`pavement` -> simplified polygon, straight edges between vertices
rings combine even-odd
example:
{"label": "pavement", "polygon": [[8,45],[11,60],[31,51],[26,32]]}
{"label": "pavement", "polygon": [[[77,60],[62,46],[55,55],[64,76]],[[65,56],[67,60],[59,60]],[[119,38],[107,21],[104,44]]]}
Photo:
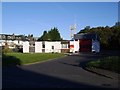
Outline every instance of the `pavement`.
{"label": "pavement", "polygon": [[19,66],[9,67],[4,67],[3,70],[3,88],[92,88],[92,89],[94,88],[98,90],[99,89],[120,89],[119,86],[119,81],[118,79],[119,75],[115,73],[115,74],[106,71],[100,70],[96,70],[94,71],[99,71],[99,73],[103,73],[109,75],[108,77],[103,75],[100,75],[84,69],[84,64],[90,60],[101,58],[105,57],[104,56],[95,54],[91,54],[90,53],[86,54],[75,54],[69,55],[65,57],[59,59],[55,59],[50,61],[28,65]]}

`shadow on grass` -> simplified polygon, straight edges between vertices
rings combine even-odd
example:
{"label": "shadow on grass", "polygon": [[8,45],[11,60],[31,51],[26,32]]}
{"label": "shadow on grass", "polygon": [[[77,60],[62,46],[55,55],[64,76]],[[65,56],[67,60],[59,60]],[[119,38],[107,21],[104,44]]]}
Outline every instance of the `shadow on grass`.
{"label": "shadow on grass", "polygon": [[10,56],[6,54],[2,54],[2,63],[3,67],[6,66],[14,66],[21,65],[21,61],[17,58],[13,56]]}

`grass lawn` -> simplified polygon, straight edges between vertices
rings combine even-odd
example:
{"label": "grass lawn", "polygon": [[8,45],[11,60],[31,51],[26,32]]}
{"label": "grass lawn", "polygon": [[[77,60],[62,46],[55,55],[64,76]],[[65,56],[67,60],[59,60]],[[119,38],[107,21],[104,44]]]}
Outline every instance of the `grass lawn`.
{"label": "grass lawn", "polygon": [[98,68],[109,70],[115,72],[120,73],[120,57],[116,56],[108,56],[110,57],[106,57],[102,59],[91,61],[86,64],[86,67],[91,68],[95,68],[93,67]]}
{"label": "grass lawn", "polygon": [[15,65],[19,64],[18,65],[28,64],[38,62],[46,61],[52,59],[62,57],[66,55],[59,53],[60,54],[56,53],[31,53],[33,54],[29,53],[6,53],[8,54],[3,54],[2,58],[2,62],[3,66]]}

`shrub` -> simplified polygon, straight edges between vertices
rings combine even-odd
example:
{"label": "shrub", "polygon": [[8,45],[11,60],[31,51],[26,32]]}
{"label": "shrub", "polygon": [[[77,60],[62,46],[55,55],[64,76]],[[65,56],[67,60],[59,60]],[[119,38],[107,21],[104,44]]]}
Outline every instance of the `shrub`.
{"label": "shrub", "polygon": [[2,53],[8,53],[13,51],[8,47],[5,47],[3,48],[2,49]]}
{"label": "shrub", "polygon": [[6,45],[2,47],[2,53],[8,53],[13,51],[9,48],[9,47],[7,43],[4,44]]}

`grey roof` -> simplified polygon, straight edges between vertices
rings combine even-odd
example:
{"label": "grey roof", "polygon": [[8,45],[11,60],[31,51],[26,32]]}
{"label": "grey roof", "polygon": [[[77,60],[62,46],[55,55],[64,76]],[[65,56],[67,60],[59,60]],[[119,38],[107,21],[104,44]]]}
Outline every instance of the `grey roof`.
{"label": "grey roof", "polygon": [[28,40],[27,36],[21,35],[16,35],[10,34],[12,35],[8,34],[0,34],[0,40],[19,40],[28,41]]}
{"label": "grey roof", "polygon": [[75,40],[78,39],[76,40],[81,39],[87,39],[98,40],[99,42],[99,36],[97,34],[93,33],[82,33],[80,34],[75,34],[74,37]]}

